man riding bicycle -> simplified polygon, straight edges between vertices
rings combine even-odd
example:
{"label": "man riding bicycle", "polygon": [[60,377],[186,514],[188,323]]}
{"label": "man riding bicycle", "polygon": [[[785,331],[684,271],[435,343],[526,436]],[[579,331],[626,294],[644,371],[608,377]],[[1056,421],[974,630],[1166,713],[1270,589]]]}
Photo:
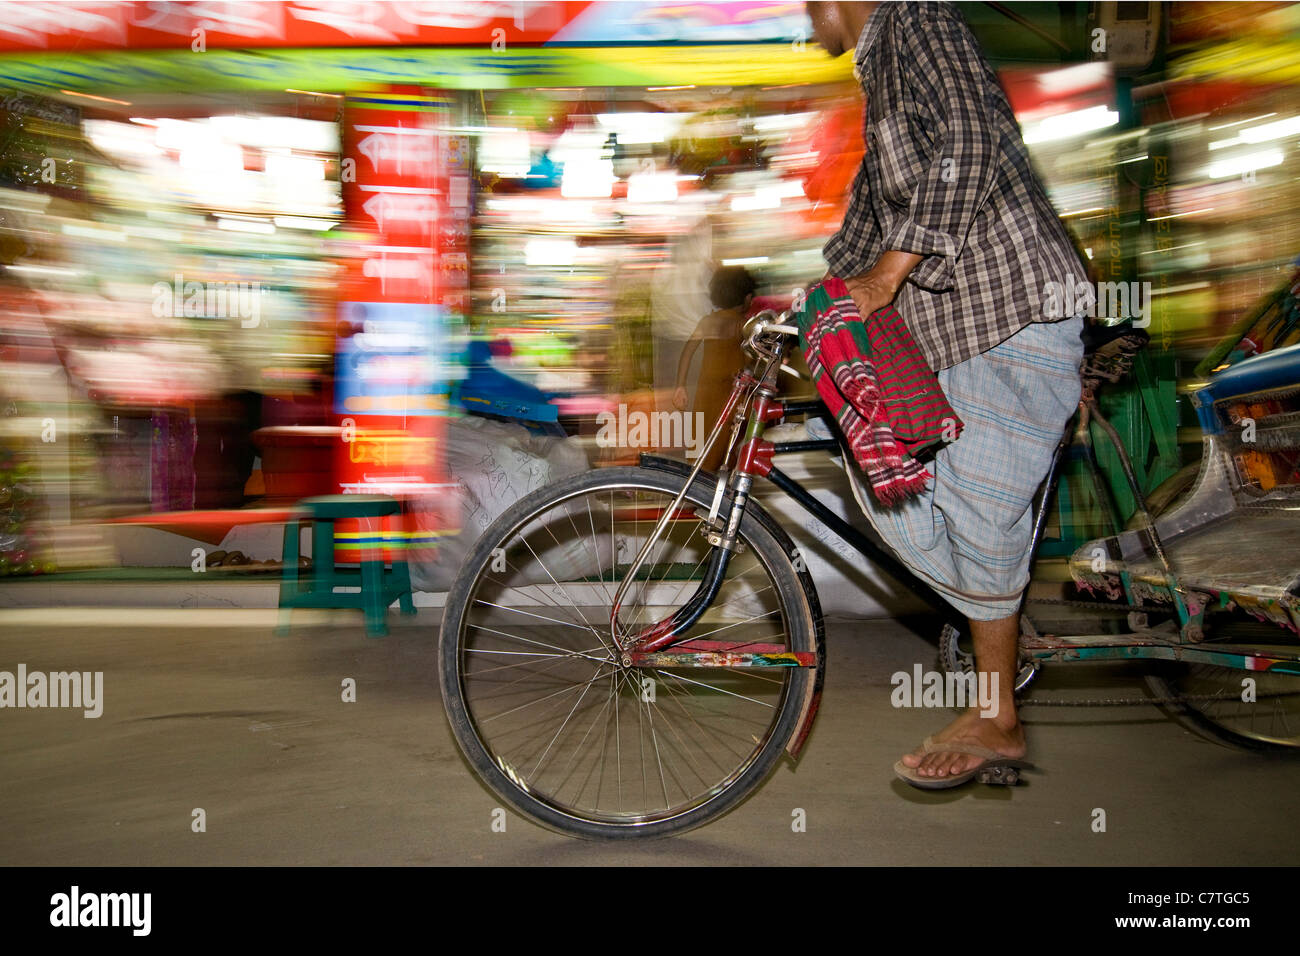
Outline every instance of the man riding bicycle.
{"label": "man riding bicycle", "polygon": [[1024,757],[1027,747],[1014,702],[1021,597],[1027,584],[1035,495],[1080,396],[1081,318],[1047,315],[1046,289],[1072,286],[1087,273],[1035,174],[1009,103],[962,15],[949,3],[807,2],[815,39],[834,58],[851,50],[866,100],[865,133],[867,148],[841,229],[823,248],[831,274],[843,278],[862,317],[894,303],[964,427],[959,439],[940,449],[929,466],[934,478],[920,494],[895,507],[878,506],[868,494],[858,496],[878,533],[899,557],[969,621],[978,671],[997,676],[996,717],[971,708],[895,765],[898,775],[916,787],[941,788],[964,784],[986,766]]}

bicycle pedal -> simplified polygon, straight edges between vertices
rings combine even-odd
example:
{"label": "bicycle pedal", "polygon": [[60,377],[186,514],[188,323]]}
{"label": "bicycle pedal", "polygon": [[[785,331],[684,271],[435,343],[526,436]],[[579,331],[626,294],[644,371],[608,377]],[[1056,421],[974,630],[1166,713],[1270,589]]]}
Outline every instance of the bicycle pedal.
{"label": "bicycle pedal", "polygon": [[1002,765],[987,767],[979,771],[976,778],[981,783],[990,785],[1013,786],[1019,783],[1019,770],[1016,766]]}

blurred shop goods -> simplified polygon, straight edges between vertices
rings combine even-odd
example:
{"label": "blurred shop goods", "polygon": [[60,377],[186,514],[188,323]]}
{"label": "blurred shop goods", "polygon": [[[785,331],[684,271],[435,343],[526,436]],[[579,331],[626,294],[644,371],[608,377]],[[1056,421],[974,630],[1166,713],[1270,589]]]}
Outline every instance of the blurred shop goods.
{"label": "blurred shop goods", "polygon": [[[702,317],[714,310],[708,295],[708,279],[719,269],[747,268],[763,286],[788,299],[825,270],[819,248],[840,219],[862,147],[860,107],[837,85],[710,90],[688,84],[660,89],[562,89],[483,93],[482,114],[469,120],[478,129],[477,180],[485,188],[475,212],[472,333],[481,338],[510,340],[513,355],[492,361],[499,370],[556,397],[561,424],[594,443],[593,459],[602,465],[634,460],[643,451],[690,453],[700,401],[686,411],[673,405],[679,358]],[[710,363],[709,383],[718,365],[728,381],[742,362],[737,337]],[[824,152],[846,145],[848,159]]]}
{"label": "blurred shop goods", "polygon": [[[61,569],[165,551],[141,530],[128,548],[122,527],[172,530],[165,563],[174,565],[199,527],[234,535],[222,548],[270,560],[268,526],[295,500],[324,494],[376,492],[446,507],[414,515],[403,531],[409,549],[453,540],[466,486],[445,460],[448,420],[462,415],[577,441],[593,464],[634,463],[645,451],[693,457],[740,363],[732,314],[709,298],[712,276],[742,270],[777,309],[797,301],[826,271],[820,248],[841,223],[865,147],[861,95],[849,66],[794,38],[808,25],[800,4],[544,3],[439,8],[382,0],[360,7],[252,0],[228,18],[197,4],[5,4],[0,42],[12,91],[0,92],[0,395],[4,436],[29,470],[24,483],[43,516],[27,523]],[[1077,240],[1096,324],[1132,321],[1152,336],[1127,385],[1102,396],[1147,491],[1171,478],[1200,447],[1189,395],[1212,372],[1300,342],[1295,254],[1300,247],[1300,116],[1296,94],[1300,5],[1254,2],[1145,5],[961,5],[1005,88],[1049,197]],[[1101,513],[1084,475],[1068,469],[1044,553],[1069,554]],[[1122,512],[1135,505],[1103,441],[1096,454]],[[1285,462],[1242,457],[1261,483],[1290,481]],[[1289,415],[1253,401],[1232,414]],[[197,57],[188,44],[202,21],[208,50]],[[1097,27],[1112,45],[1092,50]],[[510,52],[492,46],[504,29]]]}
{"label": "blurred shop goods", "polygon": [[[51,343],[36,363],[48,371],[11,380],[31,403],[38,382],[46,411],[58,411],[61,438],[52,444],[69,451],[69,467],[84,468],[62,510],[69,519],[91,520],[139,510],[167,513],[200,507],[241,506],[254,463],[248,435],[256,428],[264,396],[312,391],[328,366],[335,267],[317,236],[336,224],[337,184],[326,179],[326,164],[337,156],[337,131],[328,122],[272,116],[225,115],[194,119],[87,119],[75,127],[79,150],[60,140],[23,144],[4,171],[5,180],[33,191],[0,193],[0,232],[8,261],[5,282],[21,283],[24,319],[9,331],[27,329],[25,356],[42,336]],[[23,150],[78,156],[72,193],[57,175],[53,184],[32,177]],[[25,116],[49,113],[24,102]],[[23,133],[36,129],[24,118]]]}
{"label": "blurred shop goods", "polygon": [[265,51],[282,48],[489,46],[508,34],[511,43],[527,47],[553,43],[608,46],[629,42],[654,43],[690,41],[698,43],[777,41],[783,44],[806,31],[806,21],[799,3],[711,3],[687,7],[661,0],[619,0],[610,3],[587,0],[529,0],[522,2],[413,3],[409,0],[367,0],[364,4],[292,0],[242,0],[234,10],[203,3],[177,2],[160,5],[156,0],[63,0],[52,4],[25,4],[5,15],[12,28],[0,34],[0,51],[56,50],[191,49],[195,29],[203,29],[205,49],[253,48]]}
{"label": "blurred shop goods", "polygon": [[260,454],[261,495],[269,502],[283,502],[332,493],[335,489],[333,469],[336,449],[340,441],[341,429],[337,426],[295,424],[265,427],[253,432],[250,438]]}
{"label": "blurred shop goods", "polygon": [[84,189],[84,173],[88,151],[81,133],[81,110],[68,104],[22,92],[7,92],[0,99],[0,187],[41,191],[44,195],[70,199],[82,198]]}
{"label": "blurred shop goods", "polygon": [[862,111],[847,103],[840,106],[827,106],[815,127],[811,123],[805,147],[808,153],[815,154],[819,161],[803,182],[804,192],[812,204],[812,213],[818,223],[837,230],[840,223],[832,217],[842,213],[842,199],[848,194],[862,161],[864,143],[862,135]]}
{"label": "blurred shop goods", "polygon": [[[683,349],[679,361],[672,402],[675,410],[695,415],[710,427],[717,418],[731,392],[734,377],[747,363],[747,358],[741,347],[741,330],[756,290],[754,278],[742,267],[733,266],[717,270],[709,282],[710,299],[715,309],[702,318]],[[724,443],[718,442],[705,460],[704,469],[712,471],[720,464],[726,448]],[[688,377],[697,353],[699,358],[692,400],[687,394]]]}
{"label": "blurred shop goods", "polygon": [[470,343],[467,352],[467,375],[455,391],[455,403],[467,413],[503,420],[515,420],[544,433],[565,435],[558,423],[558,409],[552,400],[552,396],[538,388],[500,372],[492,364],[493,355],[510,356],[513,351],[508,339],[490,343],[475,339]]}
{"label": "blurred shop goods", "polygon": [[201,509],[216,508],[235,508],[243,506],[248,495],[247,488],[257,460],[257,452],[252,436],[262,416],[263,397],[252,390],[228,393],[215,401],[196,403],[194,414],[196,435],[193,462],[195,481],[194,507]]}
{"label": "blurred shop goods", "polygon": [[1282,285],[1230,329],[1228,333],[1197,367],[1196,374],[1205,375],[1233,365],[1250,356],[1267,352],[1300,342],[1300,256],[1292,262],[1296,269]]}
{"label": "blurred shop goods", "polygon": [[84,204],[84,164],[94,153],[81,135],[79,109],[29,93],[6,93],[0,101],[0,575],[32,575],[103,558],[68,529],[73,506],[95,496],[99,481],[86,427],[94,421],[84,403],[73,401],[63,362],[70,341],[55,334],[45,315],[49,302],[38,288],[42,279],[68,274],[59,243],[42,225],[48,209],[74,214]]}
{"label": "blurred shop goods", "polygon": [[0,576],[38,574],[57,570],[40,527],[45,511],[41,494],[32,484],[36,477],[31,461],[5,439],[0,442]]}
{"label": "blurred shop goods", "polygon": [[1300,418],[1300,305],[1300,257],[1292,263],[1297,267],[1287,281],[1236,324],[1197,369],[1198,373],[1209,375],[1212,385],[1194,399],[1199,411],[1213,403],[1230,432],[1239,430],[1240,438],[1234,449],[1233,460],[1241,487],[1258,494],[1300,486],[1300,435],[1295,424]]}
{"label": "blurred shop goods", "polygon": [[422,88],[389,88],[345,101],[343,154],[355,163],[355,176],[343,180],[343,200],[348,220],[363,236],[359,255],[350,260],[338,306],[334,413],[341,440],[336,447],[336,491],[352,494],[381,494],[422,502],[423,512],[412,517],[404,545],[410,560],[429,560],[441,537],[455,526],[443,446],[452,380],[462,375],[457,360],[469,286],[469,218],[472,205],[470,140],[455,129],[457,109],[452,95]]}

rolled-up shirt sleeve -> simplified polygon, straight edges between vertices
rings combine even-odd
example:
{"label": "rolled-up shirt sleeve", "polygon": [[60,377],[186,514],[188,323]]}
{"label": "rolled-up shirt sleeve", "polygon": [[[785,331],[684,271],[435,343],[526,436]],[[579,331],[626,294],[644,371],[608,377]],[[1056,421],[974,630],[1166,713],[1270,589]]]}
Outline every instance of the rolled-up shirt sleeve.
{"label": "rolled-up shirt sleeve", "polygon": [[923,288],[941,292],[953,287],[956,258],[961,254],[974,219],[991,194],[997,173],[998,145],[995,122],[985,96],[990,79],[984,71],[980,54],[969,29],[953,17],[922,18],[915,29],[906,32],[906,51],[919,101],[929,104],[934,129],[931,162],[918,179],[905,215],[898,217],[885,232],[883,248],[924,256],[908,278]]}

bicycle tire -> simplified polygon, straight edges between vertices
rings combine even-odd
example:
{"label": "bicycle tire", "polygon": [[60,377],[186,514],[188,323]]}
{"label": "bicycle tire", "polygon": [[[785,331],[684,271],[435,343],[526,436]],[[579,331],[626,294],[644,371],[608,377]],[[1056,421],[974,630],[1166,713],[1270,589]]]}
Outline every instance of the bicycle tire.
{"label": "bicycle tire", "polygon": [[[656,516],[682,488],[684,478],[656,469],[625,467],[587,472],[538,490],[516,503],[483,532],[449,591],[440,638],[440,681],[447,718],[462,753],[478,777],[516,811],[552,830],[586,838],[652,840],[699,827],[737,806],[767,778],[797,729],[803,701],[815,674],[810,667],[698,668],[686,679],[656,668],[622,668],[607,645],[571,649],[565,642],[589,643],[601,636],[586,608],[608,611],[618,556],[631,557]],[[735,584],[728,597],[720,594],[710,613],[683,636],[692,640],[748,624],[743,639],[768,642],[777,633],[791,651],[814,652],[817,622],[789,554],[773,534],[747,512],[738,533],[745,549],[734,558],[725,587]],[[709,548],[697,532],[712,500],[712,485],[696,481],[657,551],[673,560],[643,569],[631,590],[639,590],[642,613],[674,588],[676,602],[691,591],[692,578],[669,580],[669,574]],[[648,724],[665,805],[650,807],[645,757],[640,758],[644,806],[617,810],[600,804],[612,714],[619,801],[624,800],[621,708],[634,706],[641,755],[648,751],[643,728]],[[578,696],[531,770],[519,753],[541,722],[541,711],[531,712],[536,724],[517,718],[486,731],[484,725],[545,702],[546,696],[507,710],[494,710],[493,699],[516,694],[529,669],[561,688],[546,697]],[[671,730],[683,755],[704,754],[720,768],[716,781],[697,761],[690,769],[702,782],[693,794],[674,776],[684,796],[674,803],[663,765]],[[703,736],[717,718],[717,703],[762,716],[743,720],[763,727],[730,758],[727,747]],[[586,704],[587,733],[574,745],[578,725],[563,745],[558,743],[596,681],[608,686],[603,707],[591,717],[600,700]],[[635,671],[649,673],[666,693],[662,709],[655,697],[636,699]],[[570,547],[569,530],[584,538],[575,516],[590,524],[591,541],[609,542],[610,562],[601,560],[601,547]],[[739,622],[716,625],[739,600],[739,616],[755,603],[773,608]],[[600,752],[591,758],[582,749],[599,720],[605,719]],[[492,597],[502,591],[548,603],[515,607]],[[757,567],[769,584],[760,590],[738,582]],[[486,655],[508,655],[525,660],[479,667]],[[511,668],[528,669],[503,685],[490,674]],[[547,586],[520,556],[527,550],[550,581]],[[692,719],[694,726],[671,723],[670,704]],[[533,618],[510,631],[497,618]],[[588,775],[570,787],[574,763]],[[550,565],[538,554],[538,542],[550,549]],[[663,748],[655,731],[655,719],[664,723]],[[567,746],[570,764],[554,771]],[[597,777],[594,797],[587,788],[591,774]],[[730,702],[733,697],[771,710]],[[541,645],[545,650],[513,650]]]}
{"label": "bicycle tire", "polygon": [[[1295,698],[1268,698],[1268,693],[1275,681],[1284,681],[1300,691],[1300,677],[1247,671],[1202,664],[1171,663],[1160,671],[1144,675],[1149,690],[1158,698],[1191,696],[1222,692],[1221,700],[1192,700],[1160,705],[1180,724],[1205,738],[1224,745],[1261,754],[1300,754],[1300,711],[1293,706]],[[1241,701],[1242,679],[1248,677],[1256,681],[1257,700],[1251,704]]]}
{"label": "bicycle tire", "polygon": [[[1255,673],[1211,665],[1170,662],[1162,668],[1144,675],[1144,683],[1155,698],[1195,697],[1205,693],[1210,685],[1222,688],[1222,701],[1195,699],[1160,705],[1175,721],[1203,738],[1229,747],[1263,754],[1300,753],[1300,714],[1293,716],[1289,727],[1284,716],[1275,711],[1270,723],[1272,731],[1280,717],[1284,725],[1281,735],[1260,730],[1259,710],[1269,710],[1270,704],[1261,704],[1247,722],[1244,718],[1249,711],[1239,706],[1242,677],[1251,677],[1271,683],[1280,677],[1266,672]],[[1194,485],[1202,463],[1198,462],[1183,467],[1148,495],[1148,509],[1153,517],[1159,517],[1179,505]],[[1125,527],[1131,529],[1139,525],[1136,514]],[[1273,633],[1272,627],[1264,625],[1265,633]]]}

